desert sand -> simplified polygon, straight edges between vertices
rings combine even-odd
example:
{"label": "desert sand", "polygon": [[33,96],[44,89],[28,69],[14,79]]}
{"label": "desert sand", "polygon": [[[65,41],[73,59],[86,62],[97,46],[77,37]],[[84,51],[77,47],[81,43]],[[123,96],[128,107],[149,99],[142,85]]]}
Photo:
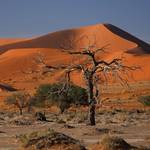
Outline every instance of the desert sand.
{"label": "desert sand", "polygon": [[[0,82],[9,84],[16,89],[32,91],[41,83],[54,82],[59,79],[63,72],[58,72],[54,74],[50,77],[42,77],[35,73],[34,71],[38,70],[38,65],[35,60],[39,53],[43,55],[47,64],[57,66],[60,64],[66,64],[75,63],[80,61],[82,62],[86,59],[71,56],[61,51],[61,46],[69,47],[70,43],[71,43],[73,50],[76,51],[80,50],[90,44],[94,44],[98,48],[102,47],[107,45],[106,49],[106,53],[99,53],[96,59],[110,61],[114,58],[121,58],[123,55],[123,61],[125,65],[132,66],[138,66],[142,69],[137,70],[132,73],[130,77],[129,82],[135,83],[140,82],[150,82],[150,71],[149,67],[150,61],[150,45],[126,32],[110,24],[95,24],[97,25],[88,26],[49,33],[49,34],[38,37],[34,37],[29,39],[0,39]],[[72,74],[72,79],[76,84],[84,86],[84,81],[83,83],[82,78],[77,78],[82,73],[78,72]],[[28,74],[23,72],[33,72]]]}

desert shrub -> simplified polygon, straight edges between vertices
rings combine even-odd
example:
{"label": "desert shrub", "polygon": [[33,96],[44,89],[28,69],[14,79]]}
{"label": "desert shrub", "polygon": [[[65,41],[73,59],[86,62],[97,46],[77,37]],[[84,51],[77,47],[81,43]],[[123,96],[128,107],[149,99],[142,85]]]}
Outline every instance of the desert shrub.
{"label": "desert shrub", "polygon": [[32,117],[23,115],[21,116],[17,116],[9,119],[9,124],[18,125],[16,126],[23,125],[29,125],[33,124],[34,120]]}
{"label": "desert shrub", "polygon": [[61,149],[68,150],[70,149],[75,150],[86,150],[86,148],[82,145],[81,145],[79,141],[62,133],[56,132],[54,130],[50,129],[46,130],[40,131],[36,131],[28,134],[24,134],[18,135],[16,136],[22,144],[23,148],[26,149],[31,149],[35,150],[40,149],[53,149],[53,146],[57,146],[57,149]]}
{"label": "desert shrub", "polygon": [[101,143],[102,147],[103,150],[129,150],[133,148],[134,148],[121,138],[113,136],[105,135],[102,139]]}
{"label": "desert shrub", "polygon": [[140,96],[138,99],[138,101],[144,105],[145,106],[150,106],[150,95],[145,95],[147,96]]}
{"label": "desert shrub", "polygon": [[88,115],[86,112],[78,112],[76,116],[76,120],[78,123],[82,123],[87,121]]}
{"label": "desert shrub", "polygon": [[5,100],[5,104],[10,105],[15,105],[19,110],[21,116],[23,112],[23,109],[29,106],[30,96],[30,95],[24,92],[18,92],[14,93],[6,98]]}
{"label": "desert shrub", "polygon": [[45,113],[40,112],[36,112],[35,114],[36,120],[43,121],[47,121],[45,114]]}
{"label": "desert shrub", "polygon": [[73,102],[73,104],[78,105],[88,105],[88,100],[87,102],[88,97],[87,94],[86,89],[83,88],[76,85],[74,85],[72,84],[69,89],[68,94],[69,95],[67,95],[69,100]]}
{"label": "desert shrub", "polygon": [[[45,137],[50,134],[53,134],[54,131],[51,129],[50,129],[43,131],[38,131],[40,132],[36,131],[32,132],[28,134],[21,134],[16,136],[16,138],[18,138],[20,142],[21,142],[24,147],[28,147],[30,144],[33,145],[38,141],[40,137]],[[29,141],[32,141],[32,139],[38,139],[32,142]]]}
{"label": "desert shrub", "polygon": [[51,106],[55,105],[59,107],[61,111],[62,112],[63,112],[67,109],[73,104],[74,105],[83,105],[88,104],[87,99],[87,94],[85,89],[75,85],[71,84],[67,90],[65,89],[64,88],[64,84],[60,83],[56,83],[58,84],[48,84],[40,85],[35,94],[35,96],[36,102],[40,104],[48,102],[46,103]]}

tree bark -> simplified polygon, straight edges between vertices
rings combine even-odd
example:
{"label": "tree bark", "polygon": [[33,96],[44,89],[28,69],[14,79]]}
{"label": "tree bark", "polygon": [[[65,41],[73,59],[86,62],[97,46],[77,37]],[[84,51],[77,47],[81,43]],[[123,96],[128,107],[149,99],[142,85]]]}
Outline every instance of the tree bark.
{"label": "tree bark", "polygon": [[89,76],[86,75],[87,85],[88,100],[89,104],[89,113],[88,117],[89,123],[92,127],[93,126],[96,124],[95,121],[95,101],[94,97],[93,84],[93,74],[89,73]]}
{"label": "tree bark", "polygon": [[91,126],[92,126],[96,125],[95,120],[95,105],[93,101],[89,106],[89,121]]}
{"label": "tree bark", "polygon": [[21,116],[23,114],[22,109],[23,108],[19,108],[20,114]]}
{"label": "tree bark", "polygon": [[32,107],[29,103],[27,110],[29,114],[30,112],[31,114]]}

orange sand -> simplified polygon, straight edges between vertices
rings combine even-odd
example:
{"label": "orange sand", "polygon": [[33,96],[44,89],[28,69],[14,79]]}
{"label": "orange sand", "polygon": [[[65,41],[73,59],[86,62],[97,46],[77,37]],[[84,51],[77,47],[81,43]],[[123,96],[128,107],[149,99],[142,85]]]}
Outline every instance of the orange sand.
{"label": "orange sand", "polygon": [[[29,90],[30,88],[34,89],[34,87],[41,83],[54,81],[62,75],[62,72],[58,72],[54,76],[48,77],[41,79],[37,77],[39,79],[34,79],[36,75],[31,74],[29,75],[24,74],[23,71],[37,70],[37,65],[34,60],[38,53],[39,52],[45,55],[46,62],[51,65],[56,65],[65,63],[66,64],[74,62],[71,56],[65,53],[61,52],[60,47],[63,43],[67,47],[71,40],[74,49],[77,50],[82,47],[84,47],[90,43],[96,42],[96,47],[98,48],[103,46],[109,44],[106,51],[108,53],[99,53],[97,57],[99,59],[112,60],[110,59],[121,57],[122,54],[125,58],[124,63],[129,66],[136,65],[140,66],[142,68],[141,71],[135,71],[133,74],[135,81],[150,81],[150,70],[149,66],[150,62],[150,45],[140,40],[112,25],[108,24],[99,24],[95,25],[89,26],[73,29],[65,30],[47,34],[43,36],[30,39],[0,39],[0,81],[3,82],[9,83],[17,88],[21,89],[25,89]],[[78,77],[80,73],[74,73],[72,77],[77,84],[81,84],[82,82]]]}

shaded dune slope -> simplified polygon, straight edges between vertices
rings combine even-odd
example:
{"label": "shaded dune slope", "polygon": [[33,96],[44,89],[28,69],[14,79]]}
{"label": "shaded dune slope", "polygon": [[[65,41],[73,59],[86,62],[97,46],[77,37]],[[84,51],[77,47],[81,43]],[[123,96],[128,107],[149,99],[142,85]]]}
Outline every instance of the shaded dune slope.
{"label": "shaded dune slope", "polygon": [[[128,45],[130,45],[126,43],[129,42],[131,47],[131,42],[135,43],[138,46],[142,48],[148,53],[150,52],[150,45],[128,33],[122,30],[117,27],[110,24],[106,24],[102,25],[103,24],[100,24],[96,25],[78,28],[76,29],[72,29],[54,32],[55,33],[50,33],[46,35],[28,40],[28,39],[21,41],[13,43],[3,44],[5,45],[0,45],[0,52],[2,53],[7,51],[8,50],[12,49],[31,48],[56,48],[56,49],[60,48],[59,45],[59,44],[66,42],[67,39],[76,39],[81,37],[82,35],[83,34],[89,36],[93,35],[95,34],[100,40],[101,44],[107,43],[112,44],[117,44],[116,42],[121,42],[121,43],[126,40],[127,40],[125,44]],[[114,33],[114,36],[116,35],[121,38],[122,42],[120,41],[115,41],[116,37],[110,37],[112,36],[111,34]],[[75,45],[78,43],[74,43]]]}
{"label": "shaded dune slope", "polygon": [[60,48],[58,47],[60,40],[63,43],[65,39],[69,39],[73,36],[71,35],[76,35],[76,32],[73,30],[63,30],[65,31],[56,32],[52,33],[39,37],[27,40],[19,41],[21,42],[11,43],[3,45],[0,46],[0,52],[1,54],[11,49],[33,48]]}
{"label": "shaded dune slope", "polygon": [[17,89],[16,89],[11,86],[7,84],[0,84],[0,90],[5,91],[11,91],[9,92],[17,91]]}
{"label": "shaded dune slope", "polygon": [[105,27],[115,34],[116,34],[121,37],[129,41],[131,41],[137,44],[139,48],[140,46],[145,52],[150,54],[150,45],[147,43],[141,40],[125,31],[111,24],[104,24]]}

